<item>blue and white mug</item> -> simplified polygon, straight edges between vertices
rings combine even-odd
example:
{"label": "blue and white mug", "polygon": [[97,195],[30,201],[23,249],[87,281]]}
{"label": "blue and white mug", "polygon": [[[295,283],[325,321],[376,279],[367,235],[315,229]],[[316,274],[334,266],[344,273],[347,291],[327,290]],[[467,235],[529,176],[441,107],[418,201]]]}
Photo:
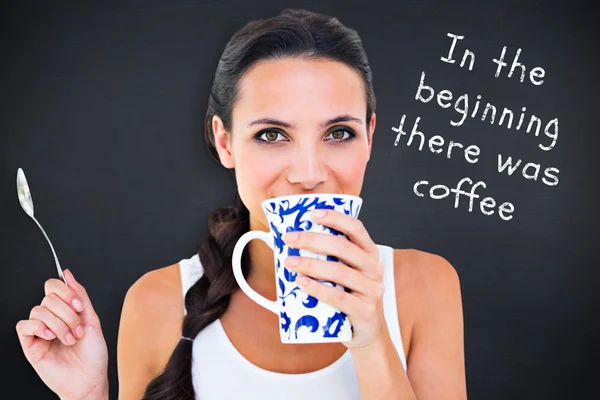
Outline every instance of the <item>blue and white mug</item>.
{"label": "blue and white mug", "polygon": [[[285,268],[284,261],[287,256],[295,256],[310,257],[322,260],[339,261],[335,256],[318,254],[308,250],[294,248],[286,245],[282,238],[285,233],[291,231],[307,231],[346,236],[341,232],[312,221],[309,212],[314,209],[332,209],[357,218],[362,204],[362,199],[356,196],[343,194],[322,193],[282,196],[268,199],[260,203],[270,227],[269,232],[255,230],[244,233],[235,245],[232,257],[232,264],[234,275],[241,289],[255,302],[279,316],[280,322],[280,335],[282,343],[317,343],[344,342],[352,340],[352,327],[345,313],[305,293],[296,283],[297,274]],[[243,276],[241,265],[241,258],[244,247],[251,239],[261,239],[274,251],[275,281],[277,292],[277,301],[272,301],[259,294],[249,286]],[[350,291],[338,284],[330,281],[320,280],[318,281],[341,290]]]}

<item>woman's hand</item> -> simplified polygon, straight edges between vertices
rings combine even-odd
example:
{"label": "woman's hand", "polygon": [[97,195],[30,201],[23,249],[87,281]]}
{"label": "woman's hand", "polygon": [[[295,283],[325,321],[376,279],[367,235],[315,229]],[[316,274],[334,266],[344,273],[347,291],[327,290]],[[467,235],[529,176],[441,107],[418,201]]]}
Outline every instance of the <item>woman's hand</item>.
{"label": "woman's hand", "polygon": [[[339,261],[318,260],[313,258],[290,256],[284,260],[285,266],[291,271],[299,273],[296,281],[305,293],[338,309],[346,314],[353,327],[353,339],[343,344],[349,348],[361,348],[369,346],[389,335],[383,314],[383,265],[379,258],[379,249],[370,237],[361,221],[353,217],[334,210],[319,209],[311,212],[311,217],[313,221],[344,233],[350,240],[343,236],[304,231],[287,233],[282,237],[286,244],[296,248],[309,250],[321,254],[337,257]],[[321,283],[314,279],[331,281],[350,289],[351,293]],[[318,217],[320,211],[324,211],[324,216]],[[294,240],[292,233],[297,236]],[[298,263],[292,266],[293,261]]]}
{"label": "woman's hand", "polygon": [[107,374],[108,354],[99,319],[93,308],[85,288],[76,281],[69,270],[64,270],[69,287],[60,279],[48,279],[45,283],[45,296],[40,304],[33,307],[28,320],[22,320],[17,323],[16,328],[23,351],[27,359],[44,383],[62,399],[76,400],[89,399],[108,399],[108,385]]}

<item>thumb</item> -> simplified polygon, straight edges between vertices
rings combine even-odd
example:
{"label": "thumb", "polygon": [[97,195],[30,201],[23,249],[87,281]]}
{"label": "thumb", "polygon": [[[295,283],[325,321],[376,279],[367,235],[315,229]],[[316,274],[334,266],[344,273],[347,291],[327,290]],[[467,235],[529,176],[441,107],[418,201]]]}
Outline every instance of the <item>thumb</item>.
{"label": "thumb", "polygon": [[76,293],[78,297],[82,300],[83,306],[83,310],[78,313],[82,321],[86,325],[91,325],[96,327],[100,329],[99,319],[93,307],[90,299],[85,288],[77,281],[75,279],[70,269],[65,269],[63,272],[67,281],[69,287],[71,287]]}

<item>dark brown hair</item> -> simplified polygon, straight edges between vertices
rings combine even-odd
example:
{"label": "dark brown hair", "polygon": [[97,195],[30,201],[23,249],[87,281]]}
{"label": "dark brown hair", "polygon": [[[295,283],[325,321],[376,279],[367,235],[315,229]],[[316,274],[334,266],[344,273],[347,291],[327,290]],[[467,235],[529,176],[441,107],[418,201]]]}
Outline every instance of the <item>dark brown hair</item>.
{"label": "dark brown hair", "polygon": [[[356,31],[341,24],[337,18],[299,9],[285,9],[277,16],[268,19],[251,21],[235,33],[228,42],[218,64],[209,98],[205,121],[205,139],[211,155],[219,162],[219,157],[215,146],[211,120],[215,114],[222,119],[225,130],[231,133],[232,123],[232,108],[239,94],[239,80],[258,60],[273,60],[291,57],[326,59],[342,62],[356,70],[364,82],[367,107],[366,115],[367,127],[375,108],[375,97],[373,91],[371,70],[361,41]],[[208,222],[210,238],[199,246],[198,253],[204,271],[202,276],[187,292],[185,298],[186,315],[183,321],[182,335],[194,339],[200,331],[223,315],[227,309],[233,292],[239,288],[233,274],[231,263],[233,249],[240,236],[249,230],[249,212],[236,192],[234,207],[220,208],[211,213]],[[162,373],[153,379],[147,386],[143,400],[195,400],[192,376],[192,342],[182,339],[175,348]],[[242,258],[242,268],[244,276],[248,277],[249,263],[245,249]]]}

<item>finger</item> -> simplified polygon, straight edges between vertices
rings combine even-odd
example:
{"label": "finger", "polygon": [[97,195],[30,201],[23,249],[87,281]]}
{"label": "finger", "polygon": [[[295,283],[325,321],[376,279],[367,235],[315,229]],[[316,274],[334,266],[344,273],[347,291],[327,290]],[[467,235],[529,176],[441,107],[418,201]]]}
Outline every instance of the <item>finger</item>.
{"label": "finger", "polygon": [[84,325],[91,325],[101,330],[100,321],[96,313],[86,290],[74,277],[70,269],[66,269],[64,272],[69,286],[75,291],[77,295],[81,300],[84,306],[83,311],[79,312],[79,315]]}
{"label": "finger", "polygon": [[[310,217],[314,222],[334,229],[343,233],[354,243],[368,253],[372,255],[378,255],[378,250],[377,246],[372,239],[361,220],[350,215],[334,210],[320,209],[311,211]],[[315,211],[324,212],[324,216],[319,216]]]}
{"label": "finger", "polygon": [[[302,291],[309,295],[314,297],[343,312],[349,317],[360,316],[361,310],[364,302],[359,297],[352,294],[348,293],[343,290],[317,281],[305,275],[299,274],[296,280]],[[303,283],[303,278],[306,278],[306,284]]]}
{"label": "finger", "polygon": [[[383,295],[384,287],[383,282],[373,280],[357,270],[350,267],[341,262],[335,262],[305,257],[301,257],[289,256],[284,261],[285,266],[290,270],[296,272],[315,278],[334,282],[350,290],[354,293],[369,297],[379,298]],[[295,265],[289,265],[294,259],[298,263]]]}
{"label": "finger", "polygon": [[355,244],[343,236],[333,235],[322,233],[306,231],[297,231],[297,239],[291,242],[287,232],[283,237],[284,241],[291,247],[309,250],[315,253],[333,256],[346,264],[363,272],[368,273],[374,278],[378,278],[378,274],[377,268],[373,266],[373,257]]}
{"label": "finger", "polygon": [[58,295],[65,303],[70,305],[75,310],[78,312],[83,310],[83,304],[81,300],[77,294],[74,289],[66,285],[62,280],[51,278],[46,281],[44,286],[45,294],[48,295],[51,293]]}
{"label": "finger", "polygon": [[44,323],[38,320],[22,320],[17,323],[16,328],[19,340],[23,351],[28,361],[34,366],[46,353],[51,344],[51,342],[56,336],[48,329]]}
{"label": "finger", "polygon": [[57,337],[53,332],[49,330],[47,326],[41,321],[37,320],[19,320],[16,326],[16,330],[21,344],[24,349],[28,349],[30,346],[35,336],[45,340],[52,340]]}
{"label": "finger", "polygon": [[81,319],[75,310],[54,293],[50,293],[42,299],[41,305],[50,311],[66,324],[75,337],[82,338],[84,334]]}
{"label": "finger", "polygon": [[43,306],[39,305],[32,309],[29,320],[38,320],[44,323],[56,336],[63,344],[69,346],[75,344],[75,339],[67,325],[50,311]]}

